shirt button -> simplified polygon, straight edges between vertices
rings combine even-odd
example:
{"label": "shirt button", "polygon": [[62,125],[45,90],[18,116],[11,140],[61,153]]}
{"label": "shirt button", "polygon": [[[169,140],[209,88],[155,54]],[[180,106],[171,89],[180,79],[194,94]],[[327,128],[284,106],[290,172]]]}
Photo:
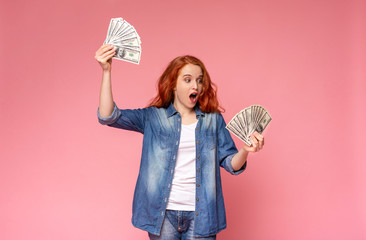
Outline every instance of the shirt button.
{"label": "shirt button", "polygon": [[197,159],[201,158],[199,157],[201,156],[197,156]]}
{"label": "shirt button", "polygon": [[196,216],[198,216],[198,213],[195,213]]}
{"label": "shirt button", "polygon": [[197,169],[197,173],[199,173],[199,171],[201,170]]}
{"label": "shirt button", "polygon": [[178,141],[177,140],[176,145],[178,145]]}
{"label": "shirt button", "polygon": [[173,170],[171,170],[171,173],[173,173]]}
{"label": "shirt button", "polygon": [[198,127],[196,127],[195,130],[198,130]]}
{"label": "shirt button", "polygon": [[197,144],[199,144],[199,141],[197,141]]}
{"label": "shirt button", "polygon": [[199,198],[196,198],[197,201],[199,201]]}
{"label": "shirt button", "polygon": [[197,187],[200,187],[200,184],[197,184]]}
{"label": "shirt button", "polygon": [[175,155],[174,154],[173,159],[175,159]]}

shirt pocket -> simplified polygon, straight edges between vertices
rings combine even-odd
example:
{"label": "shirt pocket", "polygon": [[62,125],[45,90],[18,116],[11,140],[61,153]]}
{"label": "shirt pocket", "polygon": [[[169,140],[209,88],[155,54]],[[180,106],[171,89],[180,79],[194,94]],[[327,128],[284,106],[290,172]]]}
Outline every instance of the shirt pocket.
{"label": "shirt pocket", "polygon": [[208,132],[209,133],[204,134],[203,137],[202,141],[203,143],[203,149],[205,152],[205,150],[209,151],[215,149],[217,145],[217,138],[216,134]]}
{"label": "shirt pocket", "polygon": [[161,149],[167,149],[171,144],[171,143],[169,144],[170,139],[170,135],[167,133],[160,130],[160,132],[159,130],[157,136],[159,144],[159,145]]}

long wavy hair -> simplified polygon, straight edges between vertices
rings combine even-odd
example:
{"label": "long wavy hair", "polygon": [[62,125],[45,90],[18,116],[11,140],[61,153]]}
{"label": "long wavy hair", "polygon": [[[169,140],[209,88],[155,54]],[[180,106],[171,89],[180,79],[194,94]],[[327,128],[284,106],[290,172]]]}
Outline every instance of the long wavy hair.
{"label": "long wavy hair", "polygon": [[193,64],[198,66],[202,69],[203,77],[203,90],[198,99],[198,105],[202,112],[208,112],[206,113],[217,112],[223,112],[224,110],[219,104],[217,97],[217,86],[211,82],[211,79],[203,63],[198,58],[188,55],[180,56],[172,60],[167,67],[159,79],[158,84],[158,94],[150,102],[147,107],[167,108],[174,99],[174,89],[177,84],[177,79],[181,69],[188,64]]}

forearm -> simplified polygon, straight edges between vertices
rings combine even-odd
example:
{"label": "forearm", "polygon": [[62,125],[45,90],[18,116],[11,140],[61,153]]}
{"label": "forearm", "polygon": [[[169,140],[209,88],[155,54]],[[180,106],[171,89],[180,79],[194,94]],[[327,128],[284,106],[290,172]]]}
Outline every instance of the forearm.
{"label": "forearm", "polygon": [[241,148],[237,154],[232,158],[231,164],[234,171],[241,169],[247,160],[247,159],[249,152],[242,148]]}
{"label": "forearm", "polygon": [[107,117],[111,115],[113,111],[114,107],[114,103],[113,99],[111,81],[111,71],[109,70],[104,70],[103,73],[101,86],[100,90],[99,105],[99,113],[101,117]]}

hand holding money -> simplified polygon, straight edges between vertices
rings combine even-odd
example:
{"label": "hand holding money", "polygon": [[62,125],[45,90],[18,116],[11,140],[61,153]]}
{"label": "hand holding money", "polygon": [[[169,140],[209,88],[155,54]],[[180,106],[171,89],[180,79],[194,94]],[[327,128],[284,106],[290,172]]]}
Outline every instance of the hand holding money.
{"label": "hand holding money", "polygon": [[263,136],[261,135],[264,130],[272,119],[267,110],[263,107],[259,105],[253,105],[244,109],[235,115],[232,119],[227,125],[226,128],[236,136],[242,140],[247,146],[242,147],[248,151],[256,151],[260,150],[263,146],[264,142]]}
{"label": "hand holding money", "polygon": [[97,60],[104,71],[111,71],[111,68],[112,58],[115,54],[116,50],[112,45],[108,44],[104,45],[103,45],[96,51],[95,58]]}
{"label": "hand holding money", "polygon": [[247,151],[248,152],[256,152],[262,149],[262,148],[264,144],[264,137],[256,131],[250,136],[251,142],[251,146],[249,146],[246,144],[243,145],[243,149]]}

